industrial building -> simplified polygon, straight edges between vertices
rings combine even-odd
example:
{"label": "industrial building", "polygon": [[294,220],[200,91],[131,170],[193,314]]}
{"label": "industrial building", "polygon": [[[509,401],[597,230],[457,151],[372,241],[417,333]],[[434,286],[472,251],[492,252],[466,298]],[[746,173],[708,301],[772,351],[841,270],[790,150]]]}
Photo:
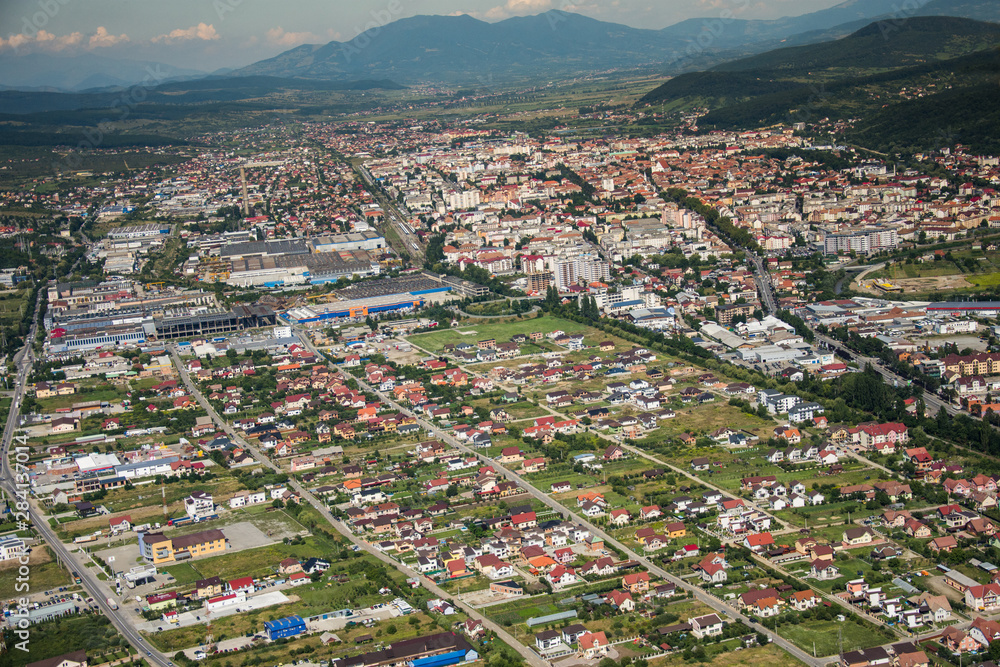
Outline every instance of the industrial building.
{"label": "industrial building", "polygon": [[339,250],[315,254],[291,254],[271,256],[256,256],[233,259],[225,282],[229,285],[247,287],[255,286],[272,288],[285,286],[311,284],[315,285],[335,282],[341,278],[349,279],[380,275],[381,265],[365,250]]}
{"label": "industrial building", "polygon": [[172,230],[172,226],[168,224],[143,224],[139,225],[132,225],[120,227],[109,231],[108,238],[113,239],[138,239],[164,237],[169,235]]}
{"label": "industrial building", "polygon": [[157,338],[162,340],[189,337],[215,335],[276,324],[276,314],[269,307],[258,304],[235,306],[230,312],[212,313],[178,317],[169,317],[153,321]]}
{"label": "industrial building", "polygon": [[140,325],[114,326],[103,328],[89,328],[75,332],[68,331],[63,327],[52,328],[50,342],[50,351],[54,353],[74,352],[97,349],[103,347],[113,347],[117,345],[138,344],[145,343],[147,335],[145,329]]}
{"label": "industrial building", "polygon": [[272,621],[265,622],[265,630],[269,639],[273,641],[280,638],[296,636],[300,634],[304,634],[307,630],[305,622],[299,615],[294,615]]}
{"label": "industrial building", "polygon": [[424,306],[426,302],[422,297],[409,294],[391,295],[361,299],[311,305],[306,307],[294,308],[284,313],[282,317],[289,322],[295,324],[307,324],[342,318],[364,318],[370,315],[386,312],[404,312],[418,309]]}
{"label": "industrial building", "polygon": [[428,636],[399,641],[384,649],[350,657],[336,659],[331,662],[331,667],[395,667],[405,665],[412,667],[443,667],[478,660],[480,656],[464,638],[453,633],[447,632]]}
{"label": "industrial building", "polygon": [[271,257],[330,253],[359,250],[372,251],[387,248],[385,238],[372,230],[302,239],[284,239],[235,243],[220,247],[219,256],[223,259],[235,260],[253,257]]}

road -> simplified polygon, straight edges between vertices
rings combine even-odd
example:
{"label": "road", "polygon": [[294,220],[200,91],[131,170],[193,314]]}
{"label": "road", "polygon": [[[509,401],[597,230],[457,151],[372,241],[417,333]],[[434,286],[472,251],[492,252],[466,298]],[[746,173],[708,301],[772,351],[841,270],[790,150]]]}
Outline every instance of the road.
{"label": "road", "polygon": [[[815,342],[823,343],[829,348],[847,353],[853,359],[862,364],[870,364],[883,378],[887,382],[895,386],[906,385],[909,380],[884,367],[881,360],[863,356],[839,342],[814,330]],[[750,258],[755,267],[755,279],[760,290],[762,302],[769,312],[774,312],[775,307],[774,292],[770,277],[765,269],[761,258],[748,252]],[[935,395],[930,393],[923,393],[923,399],[929,414],[935,414],[943,407],[950,415],[955,415],[961,412],[957,407]],[[869,271],[878,269],[882,265],[874,265],[865,269],[865,274]]]}
{"label": "road", "polygon": [[379,200],[386,217],[386,223],[393,227],[400,238],[403,247],[396,248],[398,253],[406,252],[411,258],[411,263],[415,266],[422,266],[425,252],[419,237],[414,233],[412,228],[406,221],[381,187],[363,165],[359,165],[355,168],[367,185],[372,194]]}
{"label": "road", "polygon": [[[45,518],[29,503],[27,512],[34,530],[43,538],[55,555],[57,560],[69,566],[79,574],[83,586],[96,605],[134,648],[150,662],[161,667],[172,665],[169,659],[145,644],[143,639],[127,619],[122,609],[113,610],[105,599],[111,595],[110,590],[99,582],[94,574],[96,570],[79,565],[64,544],[57,537]],[[37,329],[41,298],[36,303],[33,321],[25,346],[14,358],[18,370],[15,394],[2,440],[3,463],[0,483],[10,498],[16,498],[15,472],[10,465],[10,449],[18,420],[28,380],[34,361],[34,353],[32,347]]]}
{"label": "road", "polygon": [[[514,471],[470,448],[424,419],[417,417],[417,423],[426,431],[435,433],[435,437],[466,454],[477,457],[484,465],[492,466],[496,472],[524,489],[534,498],[561,516],[587,528],[593,534],[618,549],[629,558],[642,564],[650,573],[673,583],[680,589],[688,591],[697,599],[720,615],[740,622],[755,631],[763,633],[770,637],[772,642],[799,660],[812,667],[822,667],[831,661],[823,658],[815,658],[762,625],[752,620],[703,590],[670,573],[652,561],[632,550],[582,516],[554,500],[548,495],[530,484]],[[362,389],[374,395],[397,411],[410,415],[409,411],[359,378],[354,378]],[[307,333],[300,330],[300,338],[313,353],[319,356]]]}
{"label": "road", "polygon": [[[828,348],[845,352],[861,365],[868,364],[883,377],[886,382],[897,386],[907,385],[909,380],[884,367],[880,359],[863,356],[839,342],[823,334],[815,333],[815,341],[825,344]],[[922,396],[928,414],[935,414],[943,407],[950,415],[965,414],[961,410],[952,404],[929,392],[925,392]]]}
{"label": "road", "polygon": [[[326,505],[300,484],[295,478],[290,476],[288,482],[300,495],[303,500],[307,502],[323,516],[337,531],[362,550],[410,577],[420,580],[422,585],[441,599],[449,600],[456,606],[461,608],[473,619],[481,621],[485,627],[518,652],[532,667],[548,667],[548,663],[527,647],[521,644],[502,627],[490,620],[475,609],[438,586],[432,581],[406,565],[391,558],[355,535],[349,526],[334,517]],[[170,345],[169,349],[185,386],[217,424],[233,441],[249,450],[257,460],[275,472],[285,473],[275,464],[257,447],[245,440],[219,415],[197,387],[192,382],[175,345]],[[318,358],[322,358],[309,342],[308,344]],[[310,339],[303,333],[300,338],[306,342]]]}
{"label": "road", "polygon": [[773,284],[764,264],[764,260],[759,256],[747,250],[747,255],[753,264],[755,269],[755,281],[757,285],[761,303],[764,308],[765,312],[773,314],[777,309],[777,303]]}

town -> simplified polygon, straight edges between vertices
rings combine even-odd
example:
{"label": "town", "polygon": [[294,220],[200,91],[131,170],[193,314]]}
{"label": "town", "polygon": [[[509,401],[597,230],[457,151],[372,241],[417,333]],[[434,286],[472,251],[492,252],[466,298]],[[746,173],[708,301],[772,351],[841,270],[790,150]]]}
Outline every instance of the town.
{"label": "town", "polygon": [[[1000,273],[1000,161],[957,146],[909,156],[905,167],[852,148],[813,142],[804,127],[598,139],[478,129],[475,120],[348,120],[220,131],[197,138],[211,150],[162,149],[163,164],[102,175],[101,183],[63,187],[53,175],[1,193],[4,206],[47,211],[30,230],[22,223],[3,228],[5,240],[24,261],[3,271],[6,440],[12,473],[0,547],[5,623],[68,649],[28,667],[78,667],[146,661],[180,667],[313,663],[323,667],[437,666],[476,662],[557,667],[702,663],[863,667],[992,664],[1000,653],[1000,433],[1000,301],[992,301]],[[19,563],[31,570],[30,588],[15,587]]]}

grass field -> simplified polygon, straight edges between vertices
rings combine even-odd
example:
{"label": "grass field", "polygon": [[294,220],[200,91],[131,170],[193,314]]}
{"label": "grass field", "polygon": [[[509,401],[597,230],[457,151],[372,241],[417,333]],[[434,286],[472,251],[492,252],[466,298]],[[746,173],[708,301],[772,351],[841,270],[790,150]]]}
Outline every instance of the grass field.
{"label": "grass field", "polygon": [[528,334],[535,332],[549,333],[560,330],[569,334],[580,333],[593,338],[584,342],[588,344],[600,343],[608,336],[586,325],[548,316],[543,316],[534,319],[518,320],[502,323],[484,323],[411,336],[406,339],[418,346],[433,352],[440,352],[445,345],[466,342],[474,345],[479,340],[492,338],[500,342],[508,342],[512,336],[519,333]]}
{"label": "grass field", "polygon": [[890,640],[873,629],[856,623],[831,621],[808,620],[797,625],[786,624],[778,627],[778,633],[811,654],[815,645],[816,656],[826,656],[838,653],[841,647],[838,638],[838,633],[842,640],[842,651],[850,651],[880,645]]}
{"label": "grass field", "polygon": [[59,396],[41,399],[36,399],[43,412],[52,412],[60,408],[67,408],[76,403],[98,401],[117,402],[126,396],[109,385],[92,391],[86,392],[79,392],[73,395]]}
{"label": "grass field", "polygon": [[751,431],[758,436],[769,437],[775,424],[773,420],[750,415],[718,398],[717,402],[675,410],[676,417],[659,422],[659,428],[647,437],[636,441],[636,445],[654,444],[686,432],[696,435],[706,435],[722,427]]}
{"label": "grass field", "polygon": [[[47,547],[34,548],[29,560],[30,576],[29,584],[31,593],[37,593],[66,585],[70,583],[69,573],[53,560]],[[24,591],[17,591],[15,587],[17,583],[14,571],[18,565],[16,559],[3,562],[0,572],[0,600],[8,600],[20,595],[24,595]]]}
{"label": "grass field", "polygon": [[1000,272],[978,275],[967,277],[967,280],[978,287],[995,287],[1000,285]]}
{"label": "grass field", "polygon": [[[733,667],[737,666],[758,667],[798,667],[803,664],[781,649],[773,645],[761,646],[735,652],[731,651],[715,655],[709,662],[698,663],[710,667]],[[691,664],[683,659],[682,655],[678,654],[656,661],[656,665],[664,667],[678,667]]]}

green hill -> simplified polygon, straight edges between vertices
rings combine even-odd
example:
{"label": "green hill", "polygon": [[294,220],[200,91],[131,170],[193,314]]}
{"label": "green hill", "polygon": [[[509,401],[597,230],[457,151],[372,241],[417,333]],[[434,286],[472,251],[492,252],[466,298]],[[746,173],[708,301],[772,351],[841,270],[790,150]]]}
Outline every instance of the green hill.
{"label": "green hill", "polygon": [[941,146],[944,127],[953,141],[984,149],[994,144],[987,118],[994,118],[996,82],[1000,76],[1000,25],[950,17],[912,17],[904,21],[873,23],[842,39],[820,44],[782,49],[716,66],[711,70],[679,76],[646,95],[639,104],[684,103],[708,106],[711,111],[698,122],[702,129],[736,129],[781,123],[812,122],[824,117],[859,119],[851,135],[858,143],[881,150],[894,147],[923,148]]}
{"label": "green hill", "polygon": [[657,104],[692,98],[716,108],[758,97],[839,80],[869,76],[901,68],[935,63],[985,49],[1000,43],[1000,25],[953,17],[913,17],[899,23],[888,21],[873,23],[842,39],[818,44],[780,49],[719,65],[707,71],[681,75],[663,84],[642,98],[639,103]]}

